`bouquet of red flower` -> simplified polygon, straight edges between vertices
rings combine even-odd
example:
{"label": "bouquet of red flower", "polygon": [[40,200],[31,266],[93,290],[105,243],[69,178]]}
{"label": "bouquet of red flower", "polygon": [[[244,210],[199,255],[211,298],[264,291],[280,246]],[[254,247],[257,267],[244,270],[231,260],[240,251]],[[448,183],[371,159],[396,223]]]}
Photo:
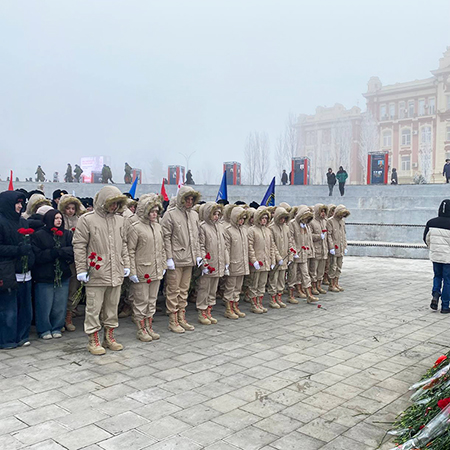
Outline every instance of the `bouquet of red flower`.
{"label": "bouquet of red flower", "polygon": [[[213,267],[209,265],[210,264],[206,262],[205,261],[203,265],[205,269],[207,269],[209,274],[213,273],[216,269]],[[205,257],[204,259],[209,261],[211,258],[211,256],[209,252],[205,255]]]}
{"label": "bouquet of red flower", "polygon": [[[30,239],[30,235],[34,234],[34,229],[30,228],[20,228],[16,231],[23,236],[23,241],[25,244],[29,244]],[[28,256],[26,255],[21,257],[22,267],[22,273],[24,274],[29,271],[28,270]]]}
{"label": "bouquet of red flower", "polygon": [[145,274],[144,277],[146,279],[146,283],[149,284],[153,281],[151,280],[149,274]]}
{"label": "bouquet of red flower", "polygon": [[[62,286],[61,279],[62,275],[62,271],[60,262],[59,258],[56,258],[55,263],[55,270],[54,287],[60,287]],[[63,236],[63,231],[55,227],[51,228],[51,230],[53,233],[53,237],[55,244],[55,248],[57,249],[61,248],[61,242],[59,238]]]}
{"label": "bouquet of red flower", "polygon": [[[87,271],[87,275],[88,277],[92,269],[99,270],[102,266],[98,263],[102,261],[102,257],[98,256],[95,252],[93,252],[89,255],[88,259],[90,260]],[[72,299],[72,305],[75,306],[80,302],[83,296],[83,289],[85,284],[82,281],[80,286],[75,294]]]}
{"label": "bouquet of red flower", "polygon": [[296,251],[292,246],[289,250],[291,253],[295,255],[296,254],[298,253]]}

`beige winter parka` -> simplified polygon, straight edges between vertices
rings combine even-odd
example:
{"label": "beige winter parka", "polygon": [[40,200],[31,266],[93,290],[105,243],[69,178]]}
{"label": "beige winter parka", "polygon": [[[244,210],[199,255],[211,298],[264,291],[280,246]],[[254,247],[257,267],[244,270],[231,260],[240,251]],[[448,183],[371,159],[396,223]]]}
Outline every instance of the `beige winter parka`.
{"label": "beige winter parka", "polygon": [[260,221],[263,216],[267,216],[268,220],[270,219],[270,215],[266,207],[259,207],[256,211],[254,217],[254,225],[248,229],[248,241],[250,268],[251,273],[256,271],[253,265],[256,262],[262,262],[263,264],[259,270],[262,271],[270,271],[270,266],[276,264],[275,255],[275,246],[273,243],[272,233],[266,224],[266,226],[261,225]]}
{"label": "beige winter parka", "polygon": [[194,205],[200,200],[200,194],[189,186],[182,186],[177,195],[176,206],[172,209],[166,211],[161,221],[163,233],[165,250],[167,259],[173,259],[176,267],[184,267],[195,266],[197,257],[201,257],[198,235],[199,217],[197,213],[190,208],[186,210],[185,203],[186,196],[194,196]]}
{"label": "beige winter parka", "polygon": [[136,220],[130,223],[128,235],[128,249],[130,260],[130,276],[137,275],[140,282],[147,282],[145,275],[147,274],[149,279],[154,280],[161,280],[163,277],[163,272],[167,268],[162,229],[161,225],[157,222],[150,222],[149,217],[149,213],[154,207],[158,208],[160,215],[163,209],[160,196],[156,194],[145,194],[140,197],[137,207],[135,216]]}
{"label": "beige winter parka", "polygon": [[[203,221],[199,227],[199,241],[203,262],[216,270],[206,276],[211,277],[220,277],[224,276],[225,266],[229,264],[229,253],[226,247],[225,233],[225,229],[222,223],[213,221],[212,217],[216,211],[222,212],[222,207],[214,202],[208,202],[203,205]],[[205,258],[209,252],[210,259]]]}
{"label": "beige winter parka", "polygon": [[[64,194],[60,199],[58,206],[58,210],[62,213],[64,220],[64,226],[66,230],[73,230],[77,225],[79,217],[85,212],[85,209],[81,202],[78,198],[73,196],[69,194]],[[70,217],[66,215],[66,207],[70,204],[75,204],[75,214]]]}
{"label": "beige winter parka", "polygon": [[22,215],[25,219],[29,218],[32,215],[36,213],[38,208],[44,205],[48,205],[50,206],[52,205],[50,200],[46,199],[44,195],[36,193],[32,195],[28,201],[26,210]]}
{"label": "beige winter parka", "polygon": [[344,252],[347,247],[346,231],[344,218],[348,217],[350,213],[346,207],[341,204],[336,207],[334,214],[328,221],[328,231],[330,235],[331,240],[331,244],[330,249],[335,248],[335,256],[339,257],[344,256]]}
{"label": "beige winter parka", "polygon": [[[96,195],[94,199],[94,211],[85,213],[79,218],[73,239],[76,270],[78,274],[88,271],[90,261],[89,256],[94,252],[103,259],[97,264],[101,266],[99,270],[90,270],[88,286],[120,286],[123,281],[125,268],[130,268],[130,264],[124,230],[124,220],[120,213],[126,204],[126,198],[117,187],[108,185],[102,188]],[[108,213],[108,207],[117,201],[118,207],[115,213]]]}
{"label": "beige winter parka", "polygon": [[[299,258],[294,258],[294,263],[304,263],[308,261],[308,259],[314,257],[314,251],[311,231],[308,224],[313,219],[313,215],[308,206],[304,205],[300,205],[298,208],[297,213],[294,219],[290,221],[289,225],[290,233],[290,245],[296,252]],[[300,225],[302,224],[306,225],[303,227]]]}
{"label": "beige winter parka", "polygon": [[[313,220],[309,224],[311,230],[314,249],[315,259],[327,259],[329,252],[329,248],[331,248],[332,242],[330,234],[328,232],[328,224],[327,220],[328,206],[324,204],[318,204],[314,205],[314,216]],[[322,219],[320,216],[321,210],[325,210],[325,218]],[[324,235],[324,239],[322,239],[322,234]]]}
{"label": "beige winter parka", "polygon": [[[288,266],[288,262],[293,260],[293,256],[289,249],[290,248],[289,241],[289,228],[288,224],[289,218],[289,213],[283,207],[279,206],[276,210],[273,220],[269,226],[269,228],[272,233],[273,241],[275,245],[274,251],[277,264],[282,258],[284,263],[280,266],[280,270],[286,270]],[[285,218],[285,223],[280,224],[280,219]]]}
{"label": "beige winter parka", "polygon": [[238,206],[231,211],[230,225],[226,230],[225,239],[226,237],[226,244],[229,254],[229,258],[230,264],[229,268],[230,276],[239,276],[250,275],[249,266],[248,239],[247,230],[244,225],[240,226],[238,223],[241,218],[245,218],[247,215],[247,211],[243,208]]}

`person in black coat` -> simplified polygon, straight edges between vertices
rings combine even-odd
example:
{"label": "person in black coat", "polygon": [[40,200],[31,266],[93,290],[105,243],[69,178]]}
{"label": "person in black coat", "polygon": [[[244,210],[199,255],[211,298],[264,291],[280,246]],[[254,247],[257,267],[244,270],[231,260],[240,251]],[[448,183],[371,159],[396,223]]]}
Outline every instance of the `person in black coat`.
{"label": "person in black coat", "polygon": [[288,176],[285,169],[284,171],[283,169],[283,172],[281,178],[282,185],[286,185],[288,182]]}
{"label": "person in black coat", "polygon": [[443,171],[443,176],[447,177],[446,178],[446,183],[449,183],[450,177],[450,159],[446,159],[445,166],[444,164]]}
{"label": "person in black coat", "polygon": [[24,345],[29,345],[29,334],[32,317],[31,294],[31,274],[29,270],[34,262],[34,256],[31,245],[26,241],[30,239],[17,231],[28,229],[27,221],[20,216],[25,204],[25,196],[22,192],[12,191],[0,192],[0,348],[13,348]]}
{"label": "person in black coat", "polygon": [[72,232],[64,229],[64,220],[62,214],[55,210],[50,210],[45,214],[43,219],[45,226],[32,236],[32,244],[34,253],[36,257],[36,262],[33,268],[33,278],[36,284],[35,291],[36,329],[41,339],[61,338],[61,329],[64,325],[69,287],[69,280],[71,275],[70,264],[74,262],[74,256],[72,244]]}
{"label": "person in black coat", "polygon": [[336,181],[336,176],[333,172],[332,168],[329,168],[327,174],[327,182],[329,189],[329,196],[332,196],[334,185],[335,187]]}

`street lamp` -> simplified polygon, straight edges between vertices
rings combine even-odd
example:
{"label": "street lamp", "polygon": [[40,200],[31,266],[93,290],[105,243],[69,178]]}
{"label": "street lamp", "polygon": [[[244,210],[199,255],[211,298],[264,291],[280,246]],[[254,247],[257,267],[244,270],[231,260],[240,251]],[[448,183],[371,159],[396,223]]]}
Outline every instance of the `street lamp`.
{"label": "street lamp", "polygon": [[195,151],[193,152],[186,156],[186,155],[180,152],[178,153],[181,155],[185,158],[186,162],[186,171],[189,170],[189,164],[190,158],[197,152]]}

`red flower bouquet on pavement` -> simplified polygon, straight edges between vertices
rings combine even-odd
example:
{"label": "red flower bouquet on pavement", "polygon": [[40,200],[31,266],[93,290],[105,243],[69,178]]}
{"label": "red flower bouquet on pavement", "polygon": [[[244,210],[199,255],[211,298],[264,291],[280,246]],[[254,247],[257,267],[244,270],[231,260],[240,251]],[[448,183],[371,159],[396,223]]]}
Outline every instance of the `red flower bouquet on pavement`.
{"label": "red flower bouquet on pavement", "polygon": [[[23,236],[23,241],[25,244],[29,244],[30,240],[30,235],[34,234],[34,229],[30,228],[20,228],[16,231]],[[29,271],[28,270],[28,257],[29,256],[25,255],[21,257],[22,267],[22,273],[24,274]]]}

